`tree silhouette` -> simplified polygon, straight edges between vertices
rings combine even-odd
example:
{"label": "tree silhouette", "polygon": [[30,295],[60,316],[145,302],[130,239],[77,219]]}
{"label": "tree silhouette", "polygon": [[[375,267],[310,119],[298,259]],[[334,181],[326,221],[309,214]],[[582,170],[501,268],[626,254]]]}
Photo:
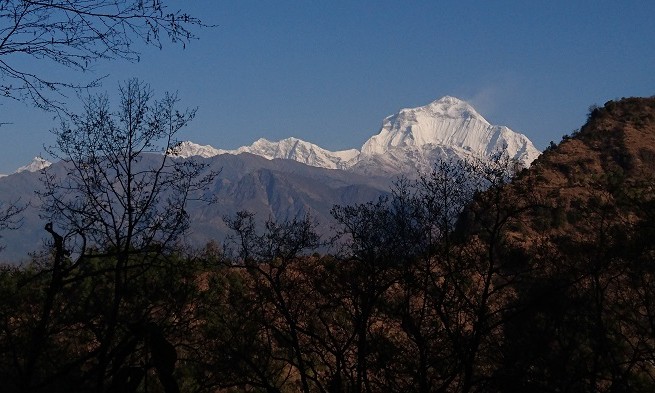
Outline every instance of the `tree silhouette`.
{"label": "tree silhouette", "polygon": [[[26,209],[26,205],[21,204],[19,200],[6,203],[0,202],[0,232],[4,230],[10,230],[15,229],[20,226],[21,219],[20,215]],[[4,246],[0,244],[0,251],[4,250]]]}
{"label": "tree silhouette", "polygon": [[112,113],[106,96],[91,97],[86,103],[86,112],[79,116],[73,116],[54,131],[58,143],[49,152],[65,163],[63,167],[46,169],[43,176],[45,191],[39,194],[43,204],[43,215],[65,231],[57,243],[65,245],[67,253],[76,256],[67,269],[67,281],[84,280],[90,277],[97,281],[98,289],[89,299],[101,314],[94,328],[98,345],[93,354],[95,361],[90,373],[96,377],[96,389],[101,389],[106,382],[125,374],[131,354],[147,334],[137,334],[134,326],[149,326],[165,322],[161,315],[152,315],[151,298],[140,293],[140,287],[149,283],[145,280],[153,270],[166,269],[165,261],[177,248],[177,239],[188,227],[188,216],[185,209],[187,201],[194,199],[205,200],[204,189],[217,175],[193,160],[178,160],[170,155],[175,143],[175,136],[194,116],[195,110],[178,111],[174,108],[179,99],[170,93],[160,100],[153,100],[150,88],[136,80],[131,80],[120,86],[121,99],[118,111]]}
{"label": "tree silhouette", "polygon": [[319,244],[319,238],[314,229],[315,225],[309,217],[278,223],[268,221],[265,226],[265,231],[261,234],[256,230],[253,215],[246,212],[239,212],[234,219],[228,219],[228,226],[236,232],[237,244],[237,254],[233,266],[243,269],[250,278],[253,284],[252,289],[255,301],[259,304],[260,320],[264,322],[262,329],[271,344],[269,356],[284,360],[293,366],[299,377],[300,383],[298,390],[307,393],[311,392],[310,383],[312,376],[316,374],[309,352],[304,344],[305,328],[303,317],[308,307],[307,299],[310,294],[304,292],[308,287],[303,284],[307,278],[295,271],[294,264],[309,250],[315,249]]}
{"label": "tree silhouette", "polygon": [[[139,58],[138,43],[161,47],[164,38],[184,45],[194,38],[191,27],[203,25],[200,20],[181,11],[169,11],[165,1],[121,0],[0,0],[0,94],[5,97],[27,101],[40,108],[47,109],[62,109],[65,105],[62,101],[64,90],[86,88],[99,84],[97,79],[86,84],[50,79],[48,70],[56,64],[79,71],[90,71],[95,61],[121,58],[136,62]],[[35,64],[42,64],[39,72],[21,66],[19,60],[27,55]]]}

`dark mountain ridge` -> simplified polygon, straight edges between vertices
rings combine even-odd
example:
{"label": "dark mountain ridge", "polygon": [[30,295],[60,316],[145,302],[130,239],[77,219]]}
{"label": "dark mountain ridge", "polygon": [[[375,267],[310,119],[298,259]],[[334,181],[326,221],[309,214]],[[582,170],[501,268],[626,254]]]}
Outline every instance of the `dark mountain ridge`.
{"label": "dark mountain ridge", "polygon": [[[185,237],[180,240],[183,246],[201,247],[211,240],[222,242],[230,232],[222,217],[232,215],[241,210],[247,210],[256,214],[257,219],[263,221],[269,219],[281,221],[308,214],[321,224],[320,233],[327,233],[332,220],[329,212],[334,204],[345,204],[362,203],[375,199],[389,190],[391,179],[382,177],[366,176],[335,170],[313,167],[291,160],[278,159],[270,160],[248,153],[237,155],[224,154],[209,158],[195,157],[191,159],[207,164],[205,171],[220,172],[208,190],[217,201],[209,206],[203,202],[190,202],[187,208],[190,218],[191,227]],[[0,179],[0,193],[4,201],[17,201],[28,206],[22,215],[22,223],[18,229],[4,231],[0,240],[7,248],[0,253],[0,261],[12,263],[29,260],[28,253],[41,249],[49,234],[43,229],[45,222],[40,216],[41,203],[35,192],[42,189],[41,174],[37,172],[22,172]],[[48,170],[65,177],[66,165],[62,162],[57,162]],[[150,159],[146,155],[143,162],[145,166]]]}
{"label": "dark mountain ridge", "polygon": [[[491,287],[504,288],[490,295],[497,303],[491,304],[492,310],[504,310],[503,334],[506,339],[496,350],[497,369],[489,376],[498,391],[644,391],[652,391],[655,372],[652,363],[655,345],[655,241],[655,98],[623,98],[591,109],[587,123],[578,131],[544,152],[532,165],[503,187],[488,191],[479,196],[463,216],[464,244],[470,244],[480,238],[489,245]],[[498,224],[496,233],[488,230],[487,222]]]}

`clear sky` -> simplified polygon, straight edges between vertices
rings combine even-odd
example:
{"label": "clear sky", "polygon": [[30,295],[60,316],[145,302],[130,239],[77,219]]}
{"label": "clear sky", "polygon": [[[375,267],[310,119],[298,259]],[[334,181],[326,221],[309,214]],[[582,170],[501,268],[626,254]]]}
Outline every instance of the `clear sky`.
{"label": "clear sky", "polygon": [[[467,100],[492,124],[505,125],[528,136],[541,149],[582,125],[590,105],[622,97],[655,95],[655,1],[571,1],[437,1],[331,1],[168,0],[170,8],[182,7],[214,27],[197,30],[199,39],[185,48],[166,44],[163,50],[144,48],[139,63],[119,61],[97,64],[95,74],[87,75],[54,69],[50,71],[71,80],[86,80],[109,73],[100,91],[116,95],[118,82],[135,76],[151,84],[156,93],[177,90],[184,106],[198,107],[198,116],[179,138],[222,148],[235,148],[263,137],[273,140],[294,136],[333,150],[360,147],[366,139],[378,132],[383,118],[403,108],[424,105],[447,94]],[[43,152],[43,146],[54,143],[49,130],[56,125],[51,116],[31,107],[3,100],[0,109],[0,120],[13,122],[0,127],[0,173],[9,173]],[[49,70],[50,64],[31,64]],[[74,108],[78,99],[73,96],[70,103]]]}

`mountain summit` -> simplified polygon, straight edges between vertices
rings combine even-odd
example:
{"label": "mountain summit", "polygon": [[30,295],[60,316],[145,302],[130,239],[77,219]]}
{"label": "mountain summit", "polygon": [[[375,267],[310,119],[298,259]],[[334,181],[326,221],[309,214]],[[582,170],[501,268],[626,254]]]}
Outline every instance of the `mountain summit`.
{"label": "mountain summit", "polygon": [[193,156],[199,156],[207,158],[221,154],[235,154],[248,153],[260,156],[269,160],[276,159],[289,159],[297,161],[310,166],[331,169],[345,169],[349,167],[349,162],[358,157],[359,151],[355,149],[333,152],[329,151],[311,143],[292,137],[275,142],[262,138],[259,139],[249,146],[244,146],[234,150],[227,150],[217,149],[207,145],[199,145],[189,141],[181,142],[174,150],[175,155],[186,158]]}
{"label": "mountain summit", "polygon": [[380,132],[368,140],[362,147],[360,159],[354,168],[364,172],[372,172],[382,167],[387,173],[394,173],[394,168],[426,171],[437,161],[451,158],[488,157],[498,152],[503,152],[527,166],[541,154],[525,135],[515,132],[504,126],[492,125],[469,104],[455,97],[446,96],[425,106],[415,108],[403,109],[398,113],[384,119]]}
{"label": "mountain summit", "polygon": [[515,132],[504,126],[495,126],[486,121],[471,105],[454,97],[446,96],[425,106],[402,110],[398,113],[384,119],[381,131],[366,142],[362,148],[362,154],[367,156],[381,154],[393,149],[402,148],[412,148],[444,146],[462,150],[481,156],[487,156],[498,151],[505,151],[516,159],[530,164],[540,153],[524,135]]}
{"label": "mountain summit", "polygon": [[[428,145],[445,145],[464,148],[471,151],[478,151],[484,141],[480,132],[486,129],[491,125],[467,103],[454,97],[447,96],[424,106],[416,108],[402,109],[399,113],[389,116],[383,120],[382,128],[379,133],[368,140],[362,148],[362,153],[369,156],[384,153],[394,148],[420,147]],[[475,149],[471,149],[471,145],[475,145]]]}
{"label": "mountain summit", "polygon": [[208,157],[220,154],[233,154],[250,153],[269,159],[290,159],[312,166],[331,169],[344,169],[357,172],[394,174],[409,173],[430,168],[435,161],[454,157],[463,158],[471,156],[488,157],[497,152],[502,151],[528,166],[540,153],[526,136],[503,126],[492,125],[468,103],[455,97],[447,96],[421,107],[405,109],[384,119],[379,133],[366,141],[360,150],[355,149],[333,152],[297,138],[289,138],[274,142],[261,138],[251,145],[232,150],[223,150],[195,144],[191,142],[182,142],[176,150],[176,154],[182,157],[197,155]]}
{"label": "mountain summit", "polygon": [[14,173],[26,172],[24,171],[31,172],[37,172],[51,165],[52,163],[38,156],[33,158],[33,160],[28,164],[17,169]]}

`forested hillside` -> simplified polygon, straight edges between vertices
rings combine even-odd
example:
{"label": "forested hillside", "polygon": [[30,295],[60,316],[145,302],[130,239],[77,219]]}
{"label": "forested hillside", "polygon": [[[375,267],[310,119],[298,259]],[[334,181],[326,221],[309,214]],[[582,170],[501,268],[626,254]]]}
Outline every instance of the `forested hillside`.
{"label": "forested hillside", "polygon": [[[257,225],[258,216],[238,211],[226,219],[235,236],[224,247],[213,242],[197,252],[182,251],[154,236],[126,244],[123,237],[80,255],[67,253],[60,235],[50,226],[51,248],[23,267],[5,267],[0,273],[0,382],[4,392],[112,391],[129,392],[652,392],[655,384],[655,98],[612,101],[590,112],[588,122],[578,131],[552,146],[526,170],[501,154],[491,161],[444,161],[417,180],[399,179],[388,197],[364,204],[333,207],[334,238],[319,237],[312,217]],[[142,228],[160,230],[146,220]]]}

